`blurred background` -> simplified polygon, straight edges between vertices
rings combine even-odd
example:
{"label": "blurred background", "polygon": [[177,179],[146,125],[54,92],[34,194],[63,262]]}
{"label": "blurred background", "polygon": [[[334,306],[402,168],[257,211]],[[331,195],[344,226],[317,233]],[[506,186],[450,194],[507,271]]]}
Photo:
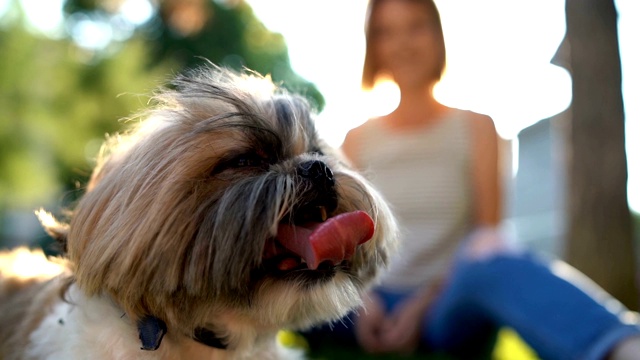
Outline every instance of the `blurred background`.
{"label": "blurred background", "polygon": [[[121,119],[146,106],[151,91],[176,74],[208,61],[235,68],[247,67],[270,76],[290,90],[307,96],[318,112],[317,127],[332,145],[339,146],[347,131],[371,117],[391,112],[399,98],[393,84],[382,84],[368,94],[359,90],[363,57],[365,0],[0,0],[0,246],[9,247],[24,243],[54,251],[32,212],[41,207],[59,214],[61,208],[73,205],[90,173],[93,160],[104,137],[122,128]],[[613,22],[599,23],[597,1],[555,0],[520,1],[500,0],[435,0],[441,12],[448,55],[447,71],[436,95],[444,104],[491,115],[503,140],[506,220],[505,225],[519,242],[551,256],[567,259],[633,308],[638,308],[637,272],[640,200],[640,64],[640,4],[635,0],[600,1],[616,6]],[[594,121],[581,121],[588,105],[604,98],[596,90],[590,99],[576,96],[576,79],[586,78],[579,62],[592,57],[567,44],[592,41],[587,24],[591,12],[608,37],[590,44],[605,61],[596,65],[612,69],[613,90],[600,85],[585,88],[602,89],[621,101],[603,101],[603,108],[615,107]],[[573,18],[575,31],[567,30]]]}

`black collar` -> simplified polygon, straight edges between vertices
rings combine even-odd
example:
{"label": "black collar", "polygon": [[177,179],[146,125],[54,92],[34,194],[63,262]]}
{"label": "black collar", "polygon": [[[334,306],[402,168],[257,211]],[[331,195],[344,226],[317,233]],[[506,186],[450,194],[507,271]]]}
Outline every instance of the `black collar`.
{"label": "black collar", "polygon": [[142,344],[141,350],[157,350],[159,347],[163,338],[167,331],[167,327],[164,321],[152,316],[148,316],[138,320],[138,326],[139,338]]}
{"label": "black collar", "polygon": [[[153,351],[158,349],[161,343],[163,338],[167,331],[167,327],[165,322],[153,316],[147,316],[138,321],[138,327],[139,337],[142,344],[141,350],[149,350]],[[225,342],[212,331],[203,327],[199,327],[195,329],[192,339],[207,346],[224,350],[228,348]]]}

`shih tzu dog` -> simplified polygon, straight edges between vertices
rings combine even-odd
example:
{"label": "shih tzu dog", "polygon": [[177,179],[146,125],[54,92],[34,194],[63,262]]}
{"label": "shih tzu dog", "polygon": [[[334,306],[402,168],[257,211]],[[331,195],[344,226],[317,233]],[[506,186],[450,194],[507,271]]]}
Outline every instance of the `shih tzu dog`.
{"label": "shih tzu dog", "polygon": [[394,243],[396,228],[392,215],[379,194],[317,135],[307,102],[276,87],[269,79],[247,72],[240,73],[211,66],[177,77],[169,88],[155,95],[157,102],[128,133],[108,138],[86,190],[65,224],[43,211],[38,213],[49,233],[65,242],[65,258],[47,259],[40,253],[20,249],[0,254],[0,359],[273,359],[297,357],[302,355],[279,345],[275,338],[278,329],[303,329],[319,323],[338,319],[361,303],[361,294],[383,266]]}

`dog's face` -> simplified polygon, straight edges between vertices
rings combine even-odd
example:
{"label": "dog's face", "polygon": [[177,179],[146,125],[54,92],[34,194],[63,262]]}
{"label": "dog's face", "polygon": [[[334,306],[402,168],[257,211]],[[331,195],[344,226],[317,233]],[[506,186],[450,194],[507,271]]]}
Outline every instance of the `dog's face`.
{"label": "dog's face", "polygon": [[199,326],[215,326],[218,320],[231,317],[236,321],[264,327],[303,327],[325,320],[336,319],[360,303],[359,294],[384,264],[395,233],[394,223],[387,207],[375,191],[317,136],[305,100],[275,91],[269,80],[218,69],[209,69],[192,76],[179,77],[174,83],[175,89],[159,94],[160,102],[131,133],[110,140],[106,151],[95,170],[88,190],[75,209],[68,237],[68,254],[74,265],[75,281],[87,294],[109,294],[133,319],[150,315],[164,320],[169,328],[184,332]]}

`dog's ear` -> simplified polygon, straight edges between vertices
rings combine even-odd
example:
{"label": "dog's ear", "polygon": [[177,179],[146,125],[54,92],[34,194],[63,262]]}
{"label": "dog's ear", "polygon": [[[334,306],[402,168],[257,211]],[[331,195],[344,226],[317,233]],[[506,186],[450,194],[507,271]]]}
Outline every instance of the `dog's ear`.
{"label": "dog's ear", "polygon": [[66,253],[67,249],[67,239],[69,231],[69,225],[65,223],[58,221],[52,214],[48,212],[43,209],[38,209],[35,213],[44,229],[50,237],[51,237],[55,240],[63,253]]}

